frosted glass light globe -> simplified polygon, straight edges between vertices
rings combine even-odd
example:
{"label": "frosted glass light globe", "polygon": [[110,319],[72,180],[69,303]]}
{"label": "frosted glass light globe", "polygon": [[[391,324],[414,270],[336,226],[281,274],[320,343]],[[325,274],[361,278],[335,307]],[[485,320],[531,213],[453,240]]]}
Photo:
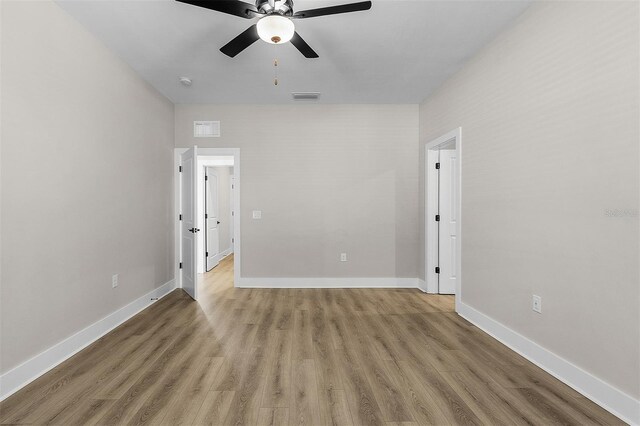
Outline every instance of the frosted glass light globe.
{"label": "frosted glass light globe", "polygon": [[288,18],[276,14],[264,17],[259,20],[257,24],[257,31],[260,38],[264,41],[271,44],[281,44],[290,41],[294,34],[295,28],[294,23]]}

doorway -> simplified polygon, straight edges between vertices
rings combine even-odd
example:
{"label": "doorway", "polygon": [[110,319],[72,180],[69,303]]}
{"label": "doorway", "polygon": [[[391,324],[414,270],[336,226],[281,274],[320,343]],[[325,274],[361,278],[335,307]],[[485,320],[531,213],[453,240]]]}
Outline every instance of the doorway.
{"label": "doorway", "polygon": [[461,127],[426,144],[425,149],[425,273],[427,292],[441,294],[456,294],[456,301],[460,300],[461,286],[461,193],[460,189],[461,175],[460,159],[461,149]]}
{"label": "doorway", "polygon": [[198,160],[203,166],[204,175],[203,202],[199,204],[203,207],[203,220],[206,230],[203,234],[202,249],[199,254],[203,257],[202,268],[198,269],[200,273],[208,272],[214,269],[223,258],[233,253],[233,220],[234,216],[233,197],[233,157],[227,157],[207,156]]}
{"label": "doorway", "polygon": [[220,242],[220,230],[221,228],[219,202],[219,186],[218,172],[215,167],[205,167],[204,174],[205,174],[204,203],[204,215],[205,231],[204,236],[205,268],[205,272],[209,272],[219,264]]}
{"label": "doorway", "polygon": [[[176,216],[177,220],[176,233],[176,274],[178,285],[194,299],[198,298],[199,289],[203,284],[203,273],[214,274],[222,259],[228,257],[233,264],[234,285],[238,282],[240,259],[240,226],[239,213],[240,209],[239,160],[239,149],[207,148],[194,147],[187,149],[175,149],[176,171]],[[186,218],[190,223],[186,226]]]}

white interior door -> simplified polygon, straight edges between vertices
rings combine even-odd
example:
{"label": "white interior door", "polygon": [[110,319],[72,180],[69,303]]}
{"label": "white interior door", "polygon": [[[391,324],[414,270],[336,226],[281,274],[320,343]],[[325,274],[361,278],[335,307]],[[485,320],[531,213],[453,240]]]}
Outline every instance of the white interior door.
{"label": "white interior door", "polygon": [[206,271],[209,271],[219,264],[219,260],[219,209],[218,186],[218,177],[214,168],[208,167],[205,170],[205,212],[206,234]]}
{"label": "white interior door", "polygon": [[197,200],[196,195],[196,181],[197,175],[196,170],[197,146],[181,154],[180,164],[181,168],[181,181],[180,185],[181,203],[181,212],[182,216],[181,229],[182,289],[195,300],[197,297],[197,281],[196,264],[197,242],[196,233],[198,232],[196,214],[197,209],[196,204]]}
{"label": "white interior door", "polygon": [[457,195],[458,185],[457,178],[458,174],[457,170],[458,166],[457,156],[455,150],[440,150],[439,187],[439,233],[438,252],[440,273],[439,274],[439,294],[455,294],[457,281],[457,264],[460,260],[457,257],[457,220],[459,213],[457,210]]}

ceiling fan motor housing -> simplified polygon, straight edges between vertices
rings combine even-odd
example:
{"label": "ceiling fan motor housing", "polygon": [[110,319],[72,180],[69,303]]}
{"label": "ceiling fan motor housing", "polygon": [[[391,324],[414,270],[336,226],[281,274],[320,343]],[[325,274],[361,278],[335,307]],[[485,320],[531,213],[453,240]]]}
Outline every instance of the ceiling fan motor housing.
{"label": "ceiling fan motor housing", "polygon": [[256,8],[261,12],[265,14],[272,14],[276,13],[285,16],[291,16],[293,13],[293,0],[256,0]]}

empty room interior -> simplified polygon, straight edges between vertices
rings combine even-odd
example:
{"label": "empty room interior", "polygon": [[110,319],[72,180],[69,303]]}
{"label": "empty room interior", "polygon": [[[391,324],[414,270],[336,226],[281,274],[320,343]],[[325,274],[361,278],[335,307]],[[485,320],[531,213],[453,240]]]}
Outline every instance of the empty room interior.
{"label": "empty room interior", "polygon": [[640,5],[639,1],[417,0],[0,0],[0,425],[405,425],[640,425]]}

